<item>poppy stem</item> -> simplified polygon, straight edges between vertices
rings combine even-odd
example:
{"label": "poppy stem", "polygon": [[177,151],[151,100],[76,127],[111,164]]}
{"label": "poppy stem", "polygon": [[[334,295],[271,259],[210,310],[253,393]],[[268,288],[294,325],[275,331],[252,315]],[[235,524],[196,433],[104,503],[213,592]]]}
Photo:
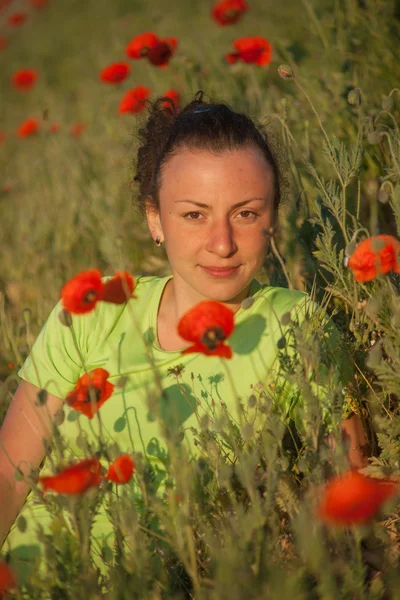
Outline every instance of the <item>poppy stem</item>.
{"label": "poppy stem", "polygon": [[287,271],[283,261],[277,248],[274,240],[274,236],[272,235],[270,239],[271,246],[274,254],[278,260],[283,271],[286,279],[288,283],[289,290],[292,292],[293,290],[293,286],[291,282]]}
{"label": "poppy stem", "polygon": [[[159,392],[162,398],[164,395],[164,390],[162,386],[160,374],[155,364],[152,354],[149,342],[145,338],[138,322],[136,318],[130,302],[128,300],[127,305],[127,309],[130,314],[133,323],[137,331],[142,338],[146,354],[147,357],[154,374],[156,384],[158,388]],[[127,283],[123,280],[122,283],[124,287]]]}
{"label": "poppy stem", "polygon": [[229,368],[226,362],[227,361],[222,358],[221,359],[222,363],[225,370],[233,392],[235,397],[238,415],[240,420],[241,425],[242,423],[242,416],[243,418],[241,407],[240,398],[237,392],[233,378]]}

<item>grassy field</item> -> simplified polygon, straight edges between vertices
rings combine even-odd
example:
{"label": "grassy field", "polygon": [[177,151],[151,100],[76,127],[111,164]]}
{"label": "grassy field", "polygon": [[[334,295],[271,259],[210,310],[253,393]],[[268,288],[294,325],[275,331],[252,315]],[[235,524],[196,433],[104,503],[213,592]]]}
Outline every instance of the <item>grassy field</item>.
{"label": "grassy field", "polygon": [[[0,9],[0,38],[7,40],[0,57],[0,423],[18,383],[16,373],[56,301],[65,282],[81,271],[97,268],[106,276],[123,269],[133,274],[169,274],[165,251],[157,249],[135,209],[135,154],[138,130],[146,115],[118,114],[118,102],[125,91],[140,84],[151,88],[151,100],[173,87],[180,92],[183,105],[198,89],[267,124],[288,178],[274,252],[269,253],[259,281],[310,291],[315,280],[319,302],[328,294],[327,307],[342,333],[358,369],[351,395],[351,408],[361,415],[370,433],[371,463],[366,472],[372,476],[399,478],[400,275],[392,273],[357,284],[344,262],[362,238],[384,234],[400,238],[400,167],[398,46],[400,38],[399,3],[394,0],[248,0],[249,9],[236,24],[221,27],[209,16],[213,3],[207,0],[146,2],[142,0],[50,0],[40,9],[26,1],[14,0]],[[328,530],[310,524],[308,499],[315,485],[321,485],[332,466],[318,443],[313,444],[297,472],[283,462],[275,463],[280,440],[272,439],[260,450],[268,475],[262,482],[271,493],[259,496],[260,481],[247,475],[254,462],[255,441],[243,436],[237,472],[231,473],[221,456],[211,458],[207,470],[207,492],[189,483],[181,511],[163,509],[154,499],[154,518],[161,519],[172,552],[169,564],[153,563],[145,531],[149,522],[138,521],[132,525],[139,557],[135,569],[126,567],[123,554],[114,573],[102,586],[91,578],[86,596],[75,582],[52,574],[27,584],[15,598],[204,598],[238,600],[246,598],[352,599],[369,600],[400,598],[400,535],[398,507],[362,529]],[[162,70],[143,60],[131,61],[131,75],[118,86],[104,85],[98,75],[109,63],[126,60],[125,47],[134,36],[146,31],[180,40],[168,67]],[[238,37],[258,35],[267,38],[273,46],[272,62],[265,67],[240,62],[230,66],[224,58]],[[21,68],[37,69],[40,77],[32,90],[23,93],[10,85],[11,75]],[[21,139],[15,132],[26,118],[38,119],[38,133]],[[78,544],[72,553],[59,549],[75,574],[80,567]],[[25,11],[28,19],[16,28],[7,24],[10,14]],[[188,481],[203,481],[202,467],[184,468]],[[174,589],[170,573],[181,573],[188,595]],[[294,69],[295,78],[282,78],[277,71],[282,63]],[[192,538],[182,545],[175,533],[191,527]],[[84,125],[81,135],[71,135],[71,128],[79,122]],[[56,122],[61,128],[54,134],[48,128]],[[339,456],[336,467],[344,469],[344,458]]]}

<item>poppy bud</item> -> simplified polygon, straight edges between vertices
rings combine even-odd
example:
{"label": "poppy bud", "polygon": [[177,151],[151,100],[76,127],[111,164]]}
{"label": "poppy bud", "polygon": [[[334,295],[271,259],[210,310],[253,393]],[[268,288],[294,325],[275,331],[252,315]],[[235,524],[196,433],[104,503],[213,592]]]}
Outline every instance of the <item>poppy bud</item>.
{"label": "poppy bud", "polygon": [[64,326],[71,327],[72,325],[72,317],[70,313],[64,309],[62,309],[58,315],[59,319]]}
{"label": "poppy bud", "polygon": [[356,106],[360,106],[361,102],[361,92],[360,88],[357,87],[352,90],[348,93],[347,99],[349,103],[350,104]]}
{"label": "poppy bud", "polygon": [[352,241],[348,243],[345,248],[345,256],[346,258],[352,255],[354,252],[357,246],[356,242]]}
{"label": "poppy bud", "polygon": [[22,314],[24,320],[27,325],[30,323],[32,314],[32,310],[28,308],[24,308],[26,309],[23,309]]}
{"label": "poppy bud", "polygon": [[389,195],[384,189],[380,189],[378,193],[377,198],[380,203],[385,204],[387,203],[389,199]]}
{"label": "poppy bud", "polygon": [[42,406],[46,404],[47,402],[48,393],[45,389],[41,389],[37,394],[37,399],[36,405]]}
{"label": "poppy bud", "polygon": [[286,339],[283,337],[282,337],[278,340],[277,344],[277,348],[280,349],[280,350],[285,348],[286,346]]}
{"label": "poppy bud", "polygon": [[257,400],[255,395],[253,394],[251,394],[248,399],[247,403],[249,408],[254,408],[256,406]]}
{"label": "poppy bud", "polygon": [[280,321],[283,326],[289,325],[291,321],[291,317],[290,312],[285,312],[281,317]]}
{"label": "poppy bud", "polygon": [[391,97],[389,96],[383,95],[381,105],[383,110],[388,111],[392,108],[393,104],[393,101]]}
{"label": "poppy bud", "polygon": [[62,425],[65,419],[65,413],[63,409],[59,409],[55,414],[53,419],[54,425],[58,427],[58,426]]}
{"label": "poppy bud", "polygon": [[370,297],[366,305],[366,312],[371,315],[375,317],[377,317],[381,308],[381,303],[380,299],[376,296],[371,296],[373,297]]}
{"label": "poppy bud", "polygon": [[129,377],[125,375],[120,377],[116,384],[115,384],[117,388],[125,388],[129,380]]}
{"label": "poppy bud", "polygon": [[241,434],[244,441],[246,441],[250,440],[253,436],[254,435],[254,431],[253,427],[251,423],[247,423],[242,427],[241,432]]}
{"label": "poppy bud", "polygon": [[18,519],[16,524],[18,529],[21,533],[24,533],[26,531],[27,527],[27,522],[24,516],[21,515]]}
{"label": "poppy bud", "polygon": [[241,307],[245,310],[249,309],[253,304],[254,303],[254,299],[252,296],[248,296],[250,297],[244,299],[241,304]]}
{"label": "poppy bud", "polygon": [[377,342],[369,352],[367,357],[366,364],[370,369],[374,369],[380,365],[382,359],[382,355],[381,342]]}
{"label": "poppy bud", "polygon": [[284,79],[292,79],[295,77],[293,69],[288,65],[287,64],[283,64],[278,67],[278,74]]}
{"label": "poppy bud", "polygon": [[380,143],[382,139],[382,135],[380,132],[376,131],[373,131],[368,133],[367,138],[369,144],[374,144],[372,145],[378,144]]}
{"label": "poppy bud", "polygon": [[392,326],[397,329],[400,329],[400,310],[396,308],[395,308],[392,315],[391,322]]}

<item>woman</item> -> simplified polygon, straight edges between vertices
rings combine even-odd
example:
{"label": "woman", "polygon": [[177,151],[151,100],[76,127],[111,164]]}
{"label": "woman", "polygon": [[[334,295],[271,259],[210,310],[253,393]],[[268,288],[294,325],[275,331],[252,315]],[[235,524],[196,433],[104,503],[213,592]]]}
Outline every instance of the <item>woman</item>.
{"label": "woman", "polygon": [[[280,174],[264,131],[245,115],[234,112],[222,104],[205,103],[201,92],[178,114],[158,100],[152,107],[145,128],[140,131],[136,181],[140,185],[139,204],[147,218],[149,230],[157,245],[164,244],[173,274],[167,277],[136,277],[134,297],[123,304],[98,302],[91,311],[73,316],[72,328],[60,322],[61,301],[55,306],[18,375],[22,378],[0,433],[0,541],[4,539],[22,507],[30,486],[24,481],[15,481],[16,464],[25,476],[43,462],[55,422],[62,437],[56,436],[53,466],[63,460],[64,464],[99,451],[99,437],[107,444],[117,444],[117,451],[132,454],[152,473],[147,483],[152,492],[162,492],[167,482],[165,439],[181,444],[195,456],[196,446],[193,432],[204,414],[212,415],[222,405],[237,419],[239,403],[261,389],[275,394],[274,408],[284,420],[293,419],[301,431],[302,406],[295,384],[278,375],[278,344],[285,332],[281,317],[290,311],[304,319],[308,297],[303,292],[261,285],[254,277],[263,265],[277,217],[280,199]],[[114,387],[112,395],[91,419],[62,404],[65,397],[71,392],[82,375],[97,368],[105,368]],[[217,301],[234,313],[235,329],[229,340],[223,327],[206,321],[199,338],[204,351],[189,352],[190,326],[178,327],[194,307],[207,300]],[[21,514],[27,515],[28,528],[22,533],[14,526],[3,549],[13,549],[12,559],[18,567],[18,546],[35,552],[35,522],[48,528],[51,518],[41,505],[33,506],[32,493]],[[343,434],[350,438],[349,459],[355,467],[366,463],[360,448],[367,442],[359,418],[355,415],[342,423]],[[228,340],[234,355],[228,360],[211,354]],[[105,542],[106,530],[102,514],[92,532]],[[339,346],[337,331],[331,328],[330,347]],[[194,327],[200,328],[204,315],[195,314]],[[44,402],[37,402],[37,395],[40,390],[48,391]],[[325,414],[329,420],[330,405],[324,402]],[[48,458],[44,470],[53,471]]]}

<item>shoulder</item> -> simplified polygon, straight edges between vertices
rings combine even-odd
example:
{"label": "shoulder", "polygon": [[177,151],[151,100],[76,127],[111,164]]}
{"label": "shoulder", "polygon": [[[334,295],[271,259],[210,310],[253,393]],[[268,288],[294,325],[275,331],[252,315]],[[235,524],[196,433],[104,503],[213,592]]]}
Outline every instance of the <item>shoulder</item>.
{"label": "shoulder", "polygon": [[[142,304],[146,307],[148,307],[147,303],[154,294],[165,284],[169,277],[167,276],[155,276],[132,275],[134,282],[133,298],[135,302],[135,308],[138,304]],[[116,307],[119,306],[125,307],[126,303],[122,305],[117,305],[110,303],[98,302],[99,306],[112,306]],[[105,283],[114,277],[111,275],[102,277],[102,282]]]}
{"label": "shoulder", "polygon": [[263,284],[253,279],[251,293],[254,300],[254,305],[256,312],[270,312],[280,314],[290,311],[294,308],[300,310],[307,305],[311,305],[312,301],[308,293],[303,291],[274,286]]}

